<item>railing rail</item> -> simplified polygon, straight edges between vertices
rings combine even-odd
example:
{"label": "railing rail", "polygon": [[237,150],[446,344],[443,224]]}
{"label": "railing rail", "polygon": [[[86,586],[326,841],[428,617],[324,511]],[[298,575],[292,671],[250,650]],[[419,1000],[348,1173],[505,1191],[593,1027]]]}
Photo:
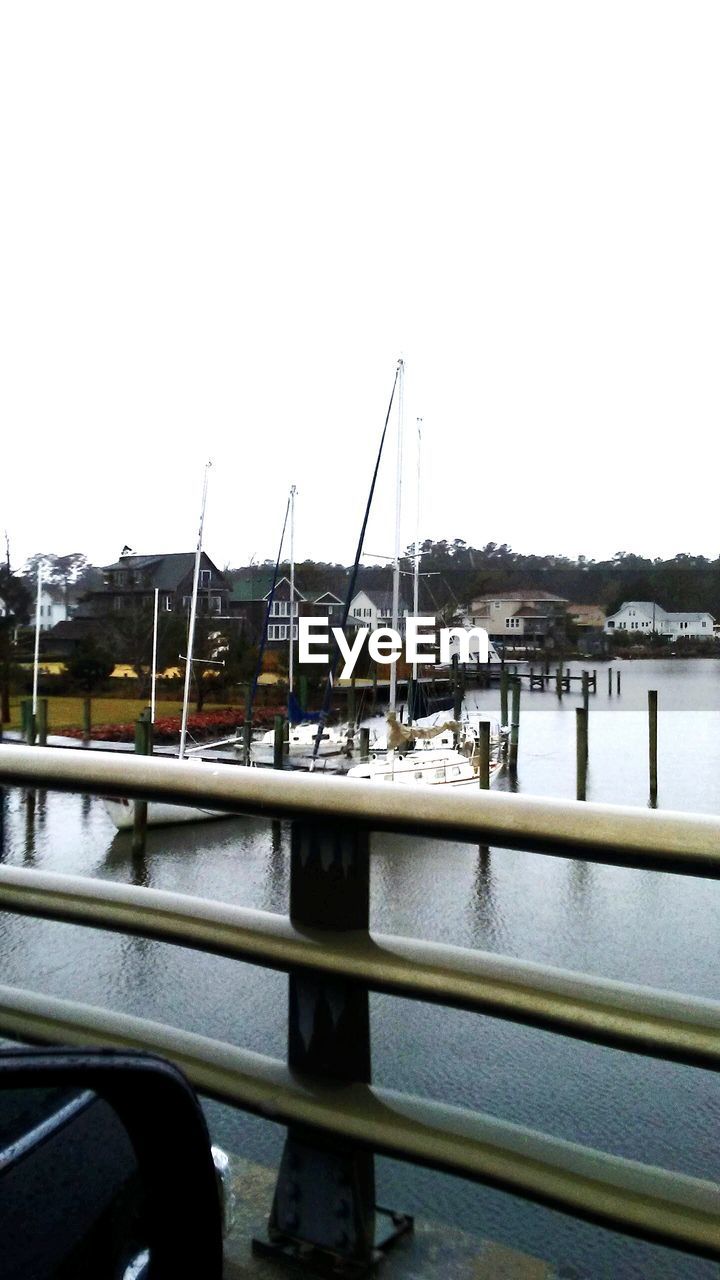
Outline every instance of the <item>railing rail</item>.
{"label": "railing rail", "polygon": [[56,1043],[150,1049],[176,1062],[202,1093],[281,1124],[306,1126],[384,1154],[483,1182],[596,1222],[602,1222],[654,1241],[686,1248],[703,1256],[720,1257],[720,1222],[716,1184],[599,1152],[474,1112],[362,1084],[328,1085],[299,1077],[280,1062],[203,1036],[104,1009],[0,986],[0,1033],[32,1043]]}
{"label": "railing rail", "polygon": [[4,743],[0,745],[0,783],[153,799],[276,818],[323,818],[359,824],[374,831],[384,830],[506,847],[646,869],[720,878],[720,819],[709,815],[696,815],[488,792],[454,792],[451,805],[441,788],[414,784],[410,787],[255,768],[68,749],[17,746]]}
{"label": "railing rail", "polygon": [[[0,909],[146,936],[286,971],[290,974],[290,1044],[288,1065],[177,1029],[28,992],[0,987],[0,1035],[42,1043],[107,1044],[149,1048],[178,1062],[201,1091],[288,1126],[287,1150],[315,1133],[321,1160],[335,1160],[338,1152],[322,1143],[344,1141],[348,1153],[379,1152],[460,1174],[626,1232],[720,1260],[720,1189],[716,1184],[628,1161],[464,1110],[402,1095],[371,1086],[367,989],[470,1009],[608,1045],[716,1070],[720,1069],[720,1004],[465,949],[368,932],[368,833],[389,830],[716,878],[720,873],[719,819],[487,793],[443,795],[440,788],[378,784],[179,761],[1,745],[0,784],[124,795],[293,819],[290,918],[152,889],[0,865]],[[282,1164],[271,1225],[286,1239],[288,1170],[298,1163]],[[328,1041],[322,1005],[329,991],[341,1033]],[[363,1248],[361,1230],[339,1250],[356,1260]],[[355,1175],[372,1195],[372,1166],[358,1163]],[[372,1216],[360,1193],[356,1215],[368,1230]],[[313,1029],[309,1049],[298,1032],[301,1014]],[[330,1238],[338,1225],[332,1222],[321,1231]]]}
{"label": "railing rail", "polygon": [[0,866],[0,910],[108,929],[173,943],[287,972],[300,969],[359,982],[375,991],[484,1013],[591,1041],[720,1071],[720,1002],[662,991],[475,950],[389,935],[296,928],[288,917],[162,890],[11,866]]}

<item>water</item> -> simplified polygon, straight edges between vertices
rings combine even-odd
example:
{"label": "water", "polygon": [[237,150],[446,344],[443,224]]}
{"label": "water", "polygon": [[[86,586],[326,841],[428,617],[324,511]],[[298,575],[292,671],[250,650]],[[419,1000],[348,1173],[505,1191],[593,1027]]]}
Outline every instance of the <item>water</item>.
{"label": "water", "polygon": [[[720,884],[499,849],[484,855],[475,847],[383,835],[373,840],[371,919],[377,929],[467,946],[717,999]],[[720,1177],[717,1140],[720,1100],[714,1074],[605,1049],[485,1017],[376,995],[371,999],[375,1082],[483,1111],[616,1153],[713,1179]],[[286,1051],[286,980],[282,975],[163,944],[52,922],[0,915],[2,981],[171,1023],[281,1058]],[[249,818],[149,832],[146,858],[133,862],[128,837],[116,835],[99,800],[39,793],[34,819],[20,791],[7,798],[6,861],[170,889],[278,912],[288,910],[289,827]],[[659,807],[720,814],[720,661],[622,662],[622,696],[608,697],[606,667],[598,668],[598,694],[590,699],[589,800],[647,806],[647,688],[659,689]],[[423,1216],[440,1218],[575,1269],[581,1276],[704,1280],[718,1272],[714,1265],[584,1225],[562,1215],[452,1178],[379,1160],[379,1201]],[[575,791],[575,710],[580,696],[523,691],[518,791],[572,798]],[[279,1157],[284,1133],[276,1126],[209,1104],[210,1123],[219,1139],[253,1160],[273,1165]],[[491,711],[499,705],[497,691],[470,696]]]}

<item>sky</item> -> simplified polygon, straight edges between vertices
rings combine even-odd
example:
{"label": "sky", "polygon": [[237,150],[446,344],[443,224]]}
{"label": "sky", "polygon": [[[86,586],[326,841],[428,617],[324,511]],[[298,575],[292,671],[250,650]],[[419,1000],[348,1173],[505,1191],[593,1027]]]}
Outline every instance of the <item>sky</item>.
{"label": "sky", "polygon": [[[196,542],[204,463],[211,457],[205,548],[220,567],[275,557],[289,485],[297,485],[296,557],[348,562],[352,560],[398,357],[405,361],[402,545],[413,540],[416,524],[416,418],[423,417],[420,537],[506,542],[519,551],[607,557],[621,549],[649,555],[720,554],[715,450],[720,404],[720,170],[718,163],[720,9],[713,3],[618,2],[410,3],[189,3],[129,0],[122,5],[38,3],[4,6],[0,20],[0,342],[0,532],[6,529],[16,567],[34,552],[84,551],[95,564],[113,561],[126,543],[139,553],[191,550]],[[383,464],[365,549],[388,556],[395,545],[395,436]]]}

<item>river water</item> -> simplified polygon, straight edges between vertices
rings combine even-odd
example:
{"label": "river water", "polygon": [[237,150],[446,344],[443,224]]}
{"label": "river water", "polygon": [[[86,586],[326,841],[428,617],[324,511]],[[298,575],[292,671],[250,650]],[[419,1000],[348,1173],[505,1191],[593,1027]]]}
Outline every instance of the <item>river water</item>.
{"label": "river water", "polygon": [[[720,883],[596,865],[534,854],[382,835],[373,839],[371,922],[379,930],[471,947],[716,999],[719,993]],[[375,1082],[475,1109],[612,1152],[699,1176],[720,1179],[720,1094],[714,1074],[593,1046],[485,1017],[375,995],[371,1000]],[[280,1058],[286,1051],[286,977],[169,945],[67,925],[0,914],[1,981],[161,1020]],[[128,837],[117,835],[98,799],[38,793],[34,818],[22,792],[11,791],[6,802],[5,859],[8,863],[143,884],[284,913],[288,906],[289,827],[245,817],[149,832],[146,858],[133,861]],[[615,663],[622,674],[622,694],[607,693],[607,666],[598,667],[598,693],[590,698],[589,800],[647,806],[647,689],[659,690],[659,808],[720,814],[720,660]],[[453,1178],[383,1160],[378,1162],[379,1203],[448,1222],[553,1261],[570,1277],[680,1277],[699,1280],[718,1274],[715,1265],[575,1222],[571,1218]],[[564,696],[523,690],[517,791],[575,798],[575,692]],[[249,1159],[272,1165],[280,1158],[283,1130],[210,1103],[207,1111],[216,1137]],[[496,691],[468,695],[479,707],[497,709]]]}

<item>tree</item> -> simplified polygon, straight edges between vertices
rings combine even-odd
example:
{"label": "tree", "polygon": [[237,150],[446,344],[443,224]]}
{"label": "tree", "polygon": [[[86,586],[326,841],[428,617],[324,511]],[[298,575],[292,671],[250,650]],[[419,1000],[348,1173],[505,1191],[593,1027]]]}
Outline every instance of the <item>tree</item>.
{"label": "tree", "polygon": [[69,674],[86,692],[91,693],[110,676],[115,666],[115,662],[111,655],[100,647],[94,639],[88,638],[80,643],[74,655],[69,660],[67,665]]}

